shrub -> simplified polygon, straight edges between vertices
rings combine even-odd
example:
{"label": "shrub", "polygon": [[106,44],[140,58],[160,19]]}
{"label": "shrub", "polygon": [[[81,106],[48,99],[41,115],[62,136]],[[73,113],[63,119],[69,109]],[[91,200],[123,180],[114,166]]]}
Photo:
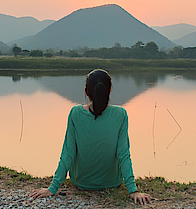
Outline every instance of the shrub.
{"label": "shrub", "polygon": [[36,57],[43,57],[43,52],[40,50],[33,50],[31,51],[29,56]]}

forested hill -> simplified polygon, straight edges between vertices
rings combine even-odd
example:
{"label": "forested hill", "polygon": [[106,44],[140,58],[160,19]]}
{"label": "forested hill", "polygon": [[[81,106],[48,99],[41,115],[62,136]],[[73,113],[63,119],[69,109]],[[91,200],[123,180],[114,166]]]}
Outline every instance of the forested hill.
{"label": "forested hill", "polygon": [[15,18],[17,17],[1,14],[0,15],[0,41],[4,42],[5,43],[21,38],[28,36],[37,34],[39,32],[49,25],[55,22],[53,21],[55,20],[49,20],[39,21],[36,19],[32,17],[25,17]]}
{"label": "forested hill", "polygon": [[11,48],[6,45],[6,44],[1,41],[0,42],[0,56],[2,52],[3,53],[7,53],[10,49]]}
{"label": "forested hill", "polygon": [[51,48],[70,49],[87,46],[93,48],[105,47],[109,47],[113,46],[117,41],[123,46],[129,47],[133,45],[138,41],[141,41],[145,43],[152,41],[156,42],[159,48],[165,47],[166,48],[170,48],[174,46],[172,42],[165,37],[160,34],[156,31],[144,24],[135,18],[118,5],[111,4],[113,5],[107,5],[85,9],[78,10],[63,18],[49,26],[34,36],[23,39],[18,40],[9,44],[17,43],[19,47],[25,48],[30,50],[40,48],[44,49]]}
{"label": "forested hill", "polygon": [[184,47],[196,47],[196,32],[192,32],[194,33],[191,33],[179,39],[173,41],[176,43],[176,44]]}

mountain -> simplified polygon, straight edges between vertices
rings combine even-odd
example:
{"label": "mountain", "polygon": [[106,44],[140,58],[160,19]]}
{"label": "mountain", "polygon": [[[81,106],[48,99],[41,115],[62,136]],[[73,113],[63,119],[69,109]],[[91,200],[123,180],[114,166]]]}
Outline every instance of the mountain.
{"label": "mountain", "polygon": [[49,25],[55,22],[53,21],[55,20],[49,20],[39,21],[36,19],[32,17],[23,17],[17,18],[12,16],[1,14],[0,15],[0,41],[2,41],[6,43],[14,40],[28,36],[37,34],[39,32]]}
{"label": "mountain", "polygon": [[184,36],[185,36],[193,32],[196,32],[196,26],[187,24],[181,24],[183,23],[179,24],[178,24],[161,27],[157,26],[152,26],[153,29],[157,31],[161,34],[166,37],[170,40],[172,41],[183,37]]}
{"label": "mountain", "polygon": [[174,40],[174,43],[181,46],[186,47],[196,47],[196,32],[194,32],[192,33],[187,35],[179,39]]}
{"label": "mountain", "polygon": [[44,49],[49,48],[72,49],[74,48],[87,46],[91,48],[108,47],[114,46],[115,43],[118,42],[123,46],[129,47],[133,45],[138,41],[141,41],[145,43],[152,41],[156,42],[159,47],[173,47],[174,45],[171,41],[164,37],[156,31],[152,29],[135,18],[121,7],[112,3],[111,5],[104,5],[102,6],[78,10],[63,18],[44,29],[40,32],[34,36],[28,37],[10,43],[10,44],[17,43],[20,47],[28,49],[35,49],[40,48]]}
{"label": "mountain", "polygon": [[1,52],[5,53],[9,51],[10,47],[1,41],[0,42],[0,54]]}

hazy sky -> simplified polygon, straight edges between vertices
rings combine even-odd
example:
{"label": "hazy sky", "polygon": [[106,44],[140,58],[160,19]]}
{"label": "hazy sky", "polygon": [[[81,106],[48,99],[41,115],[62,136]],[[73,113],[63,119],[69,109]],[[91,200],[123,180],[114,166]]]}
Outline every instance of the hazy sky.
{"label": "hazy sky", "polygon": [[58,20],[76,10],[83,8],[97,6],[105,4],[117,4],[126,10],[139,20],[150,26],[162,26],[175,24],[180,23],[186,23],[196,25],[196,0],[0,0],[0,13],[14,16],[18,17],[27,16],[32,16],[39,20],[49,19]]}

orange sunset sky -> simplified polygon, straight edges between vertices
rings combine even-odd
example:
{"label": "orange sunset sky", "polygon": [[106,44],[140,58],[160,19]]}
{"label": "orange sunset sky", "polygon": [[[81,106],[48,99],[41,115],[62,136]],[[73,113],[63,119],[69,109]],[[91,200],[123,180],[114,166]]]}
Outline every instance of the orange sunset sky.
{"label": "orange sunset sky", "polygon": [[176,24],[181,23],[185,23],[189,24],[196,25],[196,0],[110,0],[47,0],[0,0],[0,13],[17,17],[30,16],[34,17],[39,20],[49,19],[58,20],[76,10],[89,7],[98,6],[105,4],[117,4],[126,10],[136,18],[142,22],[150,26],[162,26]]}

